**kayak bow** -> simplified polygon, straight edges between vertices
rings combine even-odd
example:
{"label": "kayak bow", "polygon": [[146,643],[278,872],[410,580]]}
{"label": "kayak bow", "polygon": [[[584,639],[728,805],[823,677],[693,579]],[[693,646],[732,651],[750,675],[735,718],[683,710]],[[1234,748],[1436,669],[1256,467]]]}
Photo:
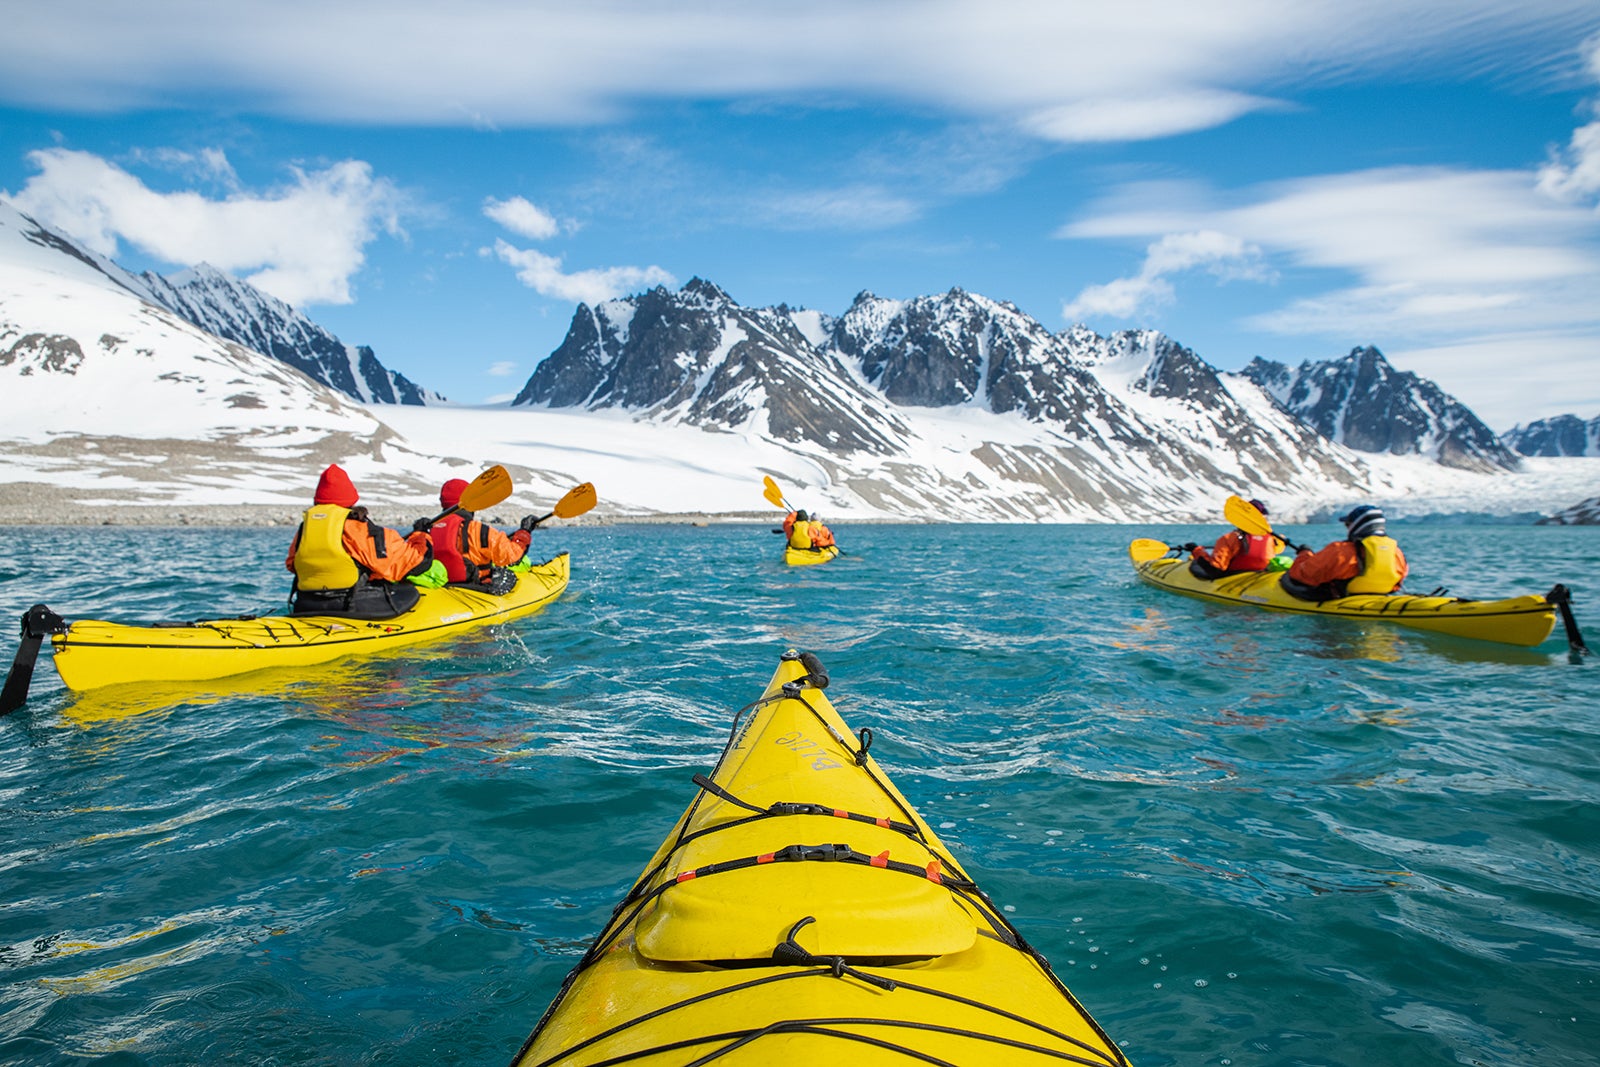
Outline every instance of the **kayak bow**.
{"label": "kayak bow", "polygon": [[519,1067],[706,1063],[753,1065],[836,1062],[867,1065],[921,1063],[976,1065],[1065,1063],[1125,1067],[1123,1054],[957,862],[869,755],[871,731],[853,737],[822,691],[828,681],[814,655],[787,652],[748,722],[731,739],[710,776],[695,776],[700,792],[573,971],[516,1058]]}

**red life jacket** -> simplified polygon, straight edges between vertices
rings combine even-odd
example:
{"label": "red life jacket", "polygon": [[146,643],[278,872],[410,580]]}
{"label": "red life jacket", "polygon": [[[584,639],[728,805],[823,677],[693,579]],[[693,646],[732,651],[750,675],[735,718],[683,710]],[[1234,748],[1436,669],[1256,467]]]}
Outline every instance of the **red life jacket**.
{"label": "red life jacket", "polygon": [[1228,563],[1227,572],[1265,571],[1276,552],[1273,537],[1269,535],[1250,535],[1239,529],[1236,533],[1242,545],[1241,549]]}
{"label": "red life jacket", "polygon": [[[431,530],[434,558],[444,564],[449,583],[471,582],[481,584],[488,580],[488,566],[475,564],[468,559],[467,528],[470,516],[457,512],[434,524]],[[486,548],[488,544],[488,527],[479,523],[481,546]]]}

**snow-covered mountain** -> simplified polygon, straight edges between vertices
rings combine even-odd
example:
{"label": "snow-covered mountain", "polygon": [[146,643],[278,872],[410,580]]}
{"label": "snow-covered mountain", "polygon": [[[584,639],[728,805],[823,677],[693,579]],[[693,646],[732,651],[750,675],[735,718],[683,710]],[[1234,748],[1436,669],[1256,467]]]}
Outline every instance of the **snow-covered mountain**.
{"label": "snow-covered mountain", "polygon": [[417,455],[371,410],[276,359],[201,329],[156,299],[149,280],[129,273],[0,202],[0,484],[26,485],[29,499],[48,503],[70,484],[72,500],[156,502],[183,499],[219,503],[304,502],[320,468],[335,460],[350,464],[359,484],[367,477],[373,495],[434,491],[452,464],[465,469],[466,460]]}
{"label": "snow-covered mountain", "polygon": [[1547,457],[1566,456],[1600,456],[1600,417],[1585,421],[1578,416],[1566,414],[1550,418],[1536,420],[1524,426],[1519,424],[1501,436],[1501,440],[1507,447],[1523,455]]}
{"label": "snow-covered mountain", "polygon": [[442,402],[443,397],[382,366],[369,346],[349,346],[293,308],[243,281],[203,263],[167,278],[147,271],[139,277],[153,298],[191,323],[211,333],[287,363],[314,379],[360,401],[390,404],[421,404]]}
{"label": "snow-covered mountain", "polygon": [[696,278],[676,293],[663,288],[577,310],[564,343],[537,368],[513,404],[546,408],[620,409],[648,421],[782,441],[813,460],[841,490],[884,509],[965,518],[1137,518],[1159,513],[1211,512],[1229,492],[1277,493],[1296,498],[1349,497],[1385,482],[1360,457],[1300,424],[1247,379],[1226,380],[1200,358],[1156,332],[1131,332],[1103,338],[1082,328],[1057,336],[1015,307],[957,289],[941,295],[894,302],[863,292],[841,318],[781,307],[746,309],[710,282]]}
{"label": "snow-covered mountain", "polygon": [[766,513],[760,475],[776,476],[791,499],[836,518],[1020,520],[1214,521],[1228,492],[1267,497],[1281,522],[1371,499],[1393,514],[1549,511],[1553,502],[1593,496],[1598,459],[1528,458],[1520,475],[1449,468],[1425,457],[1360,454],[1317,433],[1245,376],[1220,373],[1192,351],[1154,331],[1098,335],[1080,327],[1055,335],[1013,306],[959,290],[900,302],[863,293],[841,317],[785,307],[746,308],[705,280],[578,309],[565,343],[538,367],[514,405],[465,409],[448,403],[363,405],[285,363],[195,325],[190,316],[250,337],[266,307],[283,327],[297,320],[206,269],[170,280],[131,274],[0,203],[0,519],[29,522],[88,516],[118,504],[117,521],[171,521],[180,508],[251,504],[250,521],[291,521],[325,463],[342,462],[385,522],[402,524],[430,509],[441,481],[503,462],[519,488],[507,515],[546,506],[580,480],[600,485],[603,515]]}
{"label": "snow-covered mountain", "polygon": [[1303,362],[1296,368],[1257,357],[1240,373],[1265,389],[1286,409],[1330,439],[1362,452],[1425,455],[1444,465],[1469,470],[1518,469],[1519,460],[1473,412],[1430,381],[1409,372],[1397,371],[1376,347],[1355,348],[1343,359]]}

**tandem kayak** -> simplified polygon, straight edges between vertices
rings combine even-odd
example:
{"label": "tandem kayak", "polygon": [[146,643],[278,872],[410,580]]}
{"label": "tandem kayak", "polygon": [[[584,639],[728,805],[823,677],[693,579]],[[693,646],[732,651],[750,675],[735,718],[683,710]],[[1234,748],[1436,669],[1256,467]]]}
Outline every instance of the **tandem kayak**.
{"label": "tandem kayak", "polygon": [[768,1067],[774,1064],[1127,1064],[1123,1054],[959,864],[870,756],[871,731],[853,736],[823,693],[828,679],[814,656],[790,651],[709,776],[695,775],[699,793],[573,971],[515,1059],[520,1067],[707,1063]]}
{"label": "tandem kayak", "polygon": [[832,560],[839,555],[839,550],[835,545],[820,549],[798,549],[786,546],[784,553],[784,561],[787,566],[801,566],[821,564]]}
{"label": "tandem kayak", "polygon": [[[1187,557],[1164,554],[1173,550],[1158,540],[1138,539],[1130,546],[1129,555],[1138,577],[1146,583],[1168,591],[1215,602],[1250,605],[1276,611],[1383,622],[1460,637],[1530,647],[1540,644],[1552,634],[1558,609],[1565,611],[1566,588],[1558,586],[1547,595],[1527,595],[1485,602],[1446,596],[1395,594],[1358,594],[1318,603],[1298,599],[1282,588],[1279,572],[1248,572],[1205,581],[1189,571]],[[1569,637],[1577,631],[1569,624]]]}
{"label": "tandem kayak", "polygon": [[569,583],[569,557],[565,552],[520,574],[512,591],[498,596],[464,587],[422,588],[419,603],[397,617],[375,621],[316,615],[240,617],[181,624],[133,625],[94,620],[74,620],[50,635],[56,668],[67,688],[79,691],[128,682],[186,682],[205,681],[268,668],[303,668],[353,655],[391,649],[450,636],[475,627],[505,621],[538,610],[559,596]]}

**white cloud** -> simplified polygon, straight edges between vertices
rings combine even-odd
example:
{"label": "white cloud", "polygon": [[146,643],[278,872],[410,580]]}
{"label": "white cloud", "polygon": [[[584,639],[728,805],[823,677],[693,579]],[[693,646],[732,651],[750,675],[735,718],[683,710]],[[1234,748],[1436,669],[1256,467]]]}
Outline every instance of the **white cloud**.
{"label": "white cloud", "polygon": [[1048,108],[1024,117],[1022,126],[1047,140],[1069,143],[1145,140],[1201,130],[1224,124],[1250,111],[1277,106],[1271,101],[1238,93],[1203,89],[1164,96],[1146,97],[1131,95],[1121,98],[1087,99]]}
{"label": "white cloud", "polygon": [[513,361],[497,361],[490,365],[486,372],[489,376],[510,376],[516,371],[518,364]]}
{"label": "white cloud", "polygon": [[757,202],[754,206],[770,224],[790,229],[809,229],[820,228],[858,230],[885,229],[913,220],[919,216],[920,209],[915,201],[874,186],[856,186],[778,194]]}
{"label": "white cloud", "polygon": [[584,270],[570,273],[562,272],[562,259],[529,249],[519,249],[503,240],[497,240],[492,253],[503,262],[515,268],[518,281],[549,298],[583,302],[591,305],[657,284],[671,285],[676,281],[671,274],[656,266],[641,268],[629,266]]}
{"label": "white cloud", "polygon": [[[350,280],[365,264],[364,247],[382,231],[398,235],[402,198],[391,183],[374,177],[368,163],[347,160],[320,171],[292,170],[288,184],[264,194],[237,193],[213,200],[191,191],[164,193],[150,189],[140,179],[104,159],[85,152],[51,149],[30,153],[27,160],[39,170],[20,191],[4,194],[17,208],[66,233],[102,255],[115,257],[121,240],[158,259],[188,267],[202,261],[241,277],[292,305],[351,303]],[[199,159],[215,173],[232,175],[220,153]]]}
{"label": "white cloud", "polygon": [[1201,267],[1221,281],[1244,279],[1263,281],[1271,279],[1272,273],[1263,262],[1260,249],[1234,236],[1213,230],[1198,231],[1166,235],[1147,247],[1145,261],[1136,275],[1086,287],[1074,299],[1063,306],[1063,317],[1070,322],[1097,316],[1134,317],[1173,300],[1174,292],[1167,276]]}
{"label": "white cloud", "polygon": [[[1589,198],[1596,199],[1596,210],[1600,212],[1600,118],[1575,130],[1565,150],[1552,150],[1551,159],[1539,170],[1538,185],[1539,190],[1555,199],[1570,203],[1580,203]],[[1588,43],[1587,66],[1595,79],[1600,81],[1600,36]],[[1600,113],[1600,101],[1590,101],[1590,109]]]}
{"label": "white cloud", "polygon": [[[1594,404],[1600,385],[1594,354],[1600,347],[1600,256],[1595,251],[1600,219],[1585,207],[1543,196],[1535,171],[1472,171],[1443,168],[1389,168],[1268,184],[1243,191],[1227,206],[1189,186],[1126,186],[1107,205],[1057,232],[1068,238],[1157,238],[1139,275],[1085,290],[1066,310],[1130,315],[1169,293],[1164,267],[1205,263],[1206,246],[1177,245],[1158,255],[1170,237],[1214,230],[1254,247],[1282,274],[1286,303],[1243,321],[1248,328],[1286,335],[1321,335],[1341,344],[1374,339],[1399,360],[1409,351],[1416,359],[1411,365],[1491,415],[1522,410],[1543,390],[1545,405]],[[1231,265],[1223,244],[1216,246],[1215,264]]]}
{"label": "white cloud", "polygon": [[562,231],[562,225],[551,215],[521,196],[515,196],[506,200],[486,198],[483,210],[484,215],[520,236],[535,240],[544,240],[555,236]]}
{"label": "white cloud", "polygon": [[1454,0],[1372,0],[1287,4],[1270,0],[1147,0],[1121,5],[1051,4],[1028,0],[820,0],[801,6],[708,0],[689,6],[637,0],[580,5],[358,0],[332,5],[309,0],[238,0],[211,8],[180,0],[128,5],[95,0],[57,0],[8,9],[7,33],[30,46],[13,50],[0,70],[0,100],[32,108],[111,112],[225,99],[235,109],[324,122],[424,123],[490,129],[589,122],[620,116],[641,103],[665,100],[888,101],[1017,123],[1044,138],[1132,141],[1213,126],[1264,104],[1251,88],[1327,85],[1387,70],[1424,78],[1448,62],[1466,62],[1477,72],[1521,74],[1544,67],[1569,41],[1600,28],[1592,0]]}

